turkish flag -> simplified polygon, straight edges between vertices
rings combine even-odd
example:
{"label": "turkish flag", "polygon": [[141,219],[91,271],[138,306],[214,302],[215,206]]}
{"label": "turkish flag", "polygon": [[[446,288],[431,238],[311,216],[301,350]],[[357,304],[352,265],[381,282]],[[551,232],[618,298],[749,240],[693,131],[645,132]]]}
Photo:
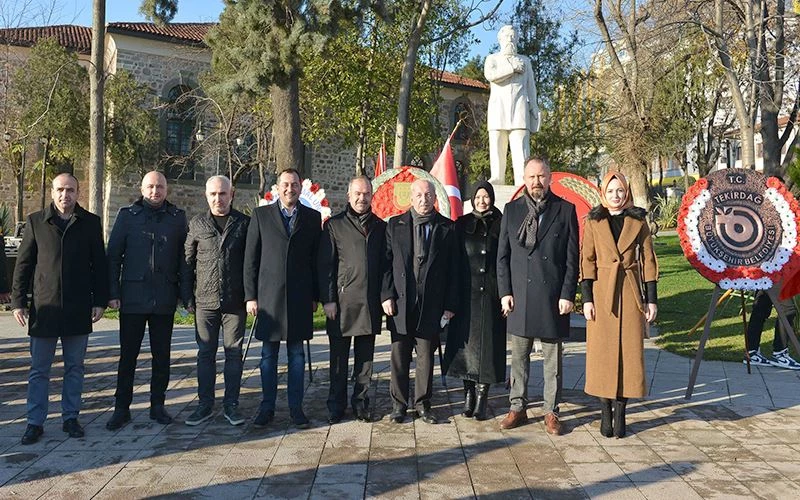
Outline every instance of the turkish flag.
{"label": "turkish flag", "polygon": [[444,187],[450,202],[450,219],[455,220],[463,214],[463,207],[454,158],[450,144],[450,138],[449,136],[439,156],[430,172]]}
{"label": "turkish flag", "polygon": [[382,142],[381,148],[375,165],[374,178],[376,178],[387,170],[387,155],[386,151],[385,142]]}

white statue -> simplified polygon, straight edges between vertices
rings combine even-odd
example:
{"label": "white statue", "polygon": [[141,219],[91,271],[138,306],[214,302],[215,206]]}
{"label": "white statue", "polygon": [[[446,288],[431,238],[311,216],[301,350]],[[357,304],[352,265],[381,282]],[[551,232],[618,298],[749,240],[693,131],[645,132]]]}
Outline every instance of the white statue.
{"label": "white statue", "polygon": [[530,60],[527,56],[517,54],[516,47],[517,35],[513,26],[507,24],[498,31],[499,53],[487,55],[483,73],[490,84],[490,95],[487,114],[487,121],[489,137],[489,151],[491,175],[489,181],[494,184],[505,184],[506,159],[510,145],[515,185],[522,185],[525,159],[530,155],[530,133],[539,131],[540,114],[537,102],[537,95],[534,77]]}

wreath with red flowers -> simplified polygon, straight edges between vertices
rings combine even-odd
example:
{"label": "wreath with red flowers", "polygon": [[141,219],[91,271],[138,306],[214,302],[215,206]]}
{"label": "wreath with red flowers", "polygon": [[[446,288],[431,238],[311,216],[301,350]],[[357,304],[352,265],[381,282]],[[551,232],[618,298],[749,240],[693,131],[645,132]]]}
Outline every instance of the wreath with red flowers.
{"label": "wreath with red flowers", "polygon": [[770,203],[779,215],[782,232],[780,242],[770,258],[749,266],[733,266],[715,257],[706,247],[700,235],[700,215],[712,198],[707,178],[700,178],[684,195],[678,216],[678,233],[683,251],[687,259],[700,274],[723,289],[752,290],[762,290],[772,288],[785,275],[791,275],[800,269],[800,244],[797,237],[797,229],[800,225],[800,205],[779,179],[772,177],[766,179],[763,195],[764,203]]}
{"label": "wreath with red flowers", "polygon": [[390,169],[372,180],[373,187],[372,210],[375,214],[385,220],[393,216],[398,215],[406,211],[409,207],[398,206],[395,194],[395,185],[399,183],[411,183],[420,178],[433,182],[437,200],[434,205],[436,210],[449,217],[450,209],[449,198],[441,183],[426,171],[416,167],[404,166],[397,169]]}

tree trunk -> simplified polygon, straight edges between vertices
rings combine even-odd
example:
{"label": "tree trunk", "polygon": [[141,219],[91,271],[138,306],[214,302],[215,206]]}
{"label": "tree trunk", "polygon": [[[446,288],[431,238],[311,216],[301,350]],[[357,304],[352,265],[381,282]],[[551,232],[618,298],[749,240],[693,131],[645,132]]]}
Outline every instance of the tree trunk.
{"label": "tree trunk", "polygon": [[24,198],[26,151],[26,144],[24,139],[22,143],[20,169],[17,178],[16,211],[16,223],[25,222],[24,203]]}
{"label": "tree trunk", "polygon": [[90,84],[90,148],[89,171],[89,211],[103,217],[102,211],[105,150],[104,139],[104,63],[105,11],[106,7],[105,0],[93,0],[93,18],[91,64],[89,68]]}
{"label": "tree trunk", "polygon": [[622,169],[624,175],[628,178],[630,187],[633,195],[635,205],[648,210],[650,209],[648,169],[649,160],[645,159],[640,159],[637,166]]}
{"label": "tree trunk", "polygon": [[409,39],[406,56],[402,67],[398,103],[398,111],[396,127],[396,134],[393,161],[393,165],[396,169],[405,164],[408,141],[408,131],[410,100],[414,78],[415,66],[422,35],[430,9],[432,0],[423,0],[417,21]]}
{"label": "tree trunk", "polygon": [[304,175],[303,145],[301,139],[301,131],[299,107],[299,90],[297,73],[293,72],[287,85],[283,86],[275,85],[270,86],[270,94],[274,120],[273,125],[275,156],[278,173],[288,168],[294,168]]}

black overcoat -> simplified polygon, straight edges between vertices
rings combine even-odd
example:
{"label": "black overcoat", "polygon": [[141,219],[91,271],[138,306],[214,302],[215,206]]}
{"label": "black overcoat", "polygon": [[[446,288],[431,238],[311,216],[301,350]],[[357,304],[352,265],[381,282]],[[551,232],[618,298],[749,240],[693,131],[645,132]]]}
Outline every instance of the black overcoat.
{"label": "black overcoat", "polygon": [[174,315],[179,297],[185,306],[190,304],[192,296],[192,275],[184,257],[184,248],[188,227],[185,211],[166,201],[157,209],[146,209],[141,198],[132,204],[119,210],[107,245],[110,281],[110,298],[121,300],[120,312],[128,314],[147,314]]}
{"label": "black overcoat", "polygon": [[326,320],[327,334],[334,337],[373,335],[380,333],[383,313],[380,299],[385,253],[385,236],[386,222],[376,216],[372,216],[366,236],[362,231],[359,223],[345,210],[328,220],[324,227],[319,250],[320,299],[323,303],[336,302],[338,306],[338,314],[335,320]]}
{"label": "black overcoat", "polygon": [[[92,307],[106,307],[108,300],[108,271],[100,218],[76,205],[74,214],[64,232],[52,221],[58,216],[55,208],[52,204],[44,210],[28,215],[23,238],[19,251],[13,280],[12,305],[14,309],[29,308],[28,334],[34,337],[56,337],[86,335],[92,332]],[[29,306],[28,299],[29,292],[33,295]]]}
{"label": "black overcoat", "polygon": [[247,234],[244,269],[245,300],[257,300],[258,308],[256,338],[263,341],[295,341],[312,339],[313,333],[313,317],[312,304],[318,300],[318,277],[317,268],[318,250],[321,231],[321,217],[318,211],[297,203],[298,214],[291,236],[287,235],[280,211],[280,201],[270,205],[259,207],[253,211]]}
{"label": "black overcoat", "polygon": [[507,324],[508,333],[524,337],[548,339],[561,339],[569,337],[569,315],[559,315],[558,299],[575,301],[579,266],[578,223],[574,205],[551,193],[547,208],[541,216],[535,246],[529,249],[520,244],[517,237],[518,231],[528,211],[526,201],[523,196],[505,206],[499,238],[497,268],[499,297],[513,295],[515,307],[508,317]]}
{"label": "black overcoat", "polygon": [[492,213],[481,219],[470,213],[461,217],[455,222],[460,249],[459,266],[459,313],[453,319],[448,329],[446,350],[443,365],[443,369],[447,375],[481,383],[497,383],[505,381],[506,363],[506,321],[502,314],[498,293],[496,268],[498,243],[502,213],[494,207]]}
{"label": "black overcoat", "polygon": [[387,319],[387,327],[393,333],[404,335],[409,334],[420,338],[435,339],[441,330],[441,321],[444,310],[448,310],[457,314],[458,291],[457,276],[458,271],[457,244],[454,226],[451,220],[437,213],[432,222],[429,256],[420,271],[424,281],[422,297],[418,297],[413,265],[413,223],[410,211],[389,219],[386,231],[386,264],[380,301],[395,299],[397,306],[397,314]]}
{"label": "black overcoat", "polygon": [[224,312],[236,312],[245,309],[243,270],[247,230],[250,218],[237,210],[231,208],[223,233],[219,234],[210,211],[194,216],[189,224],[189,229],[185,245],[185,257],[194,283],[194,306],[201,309],[212,310],[219,309]]}

